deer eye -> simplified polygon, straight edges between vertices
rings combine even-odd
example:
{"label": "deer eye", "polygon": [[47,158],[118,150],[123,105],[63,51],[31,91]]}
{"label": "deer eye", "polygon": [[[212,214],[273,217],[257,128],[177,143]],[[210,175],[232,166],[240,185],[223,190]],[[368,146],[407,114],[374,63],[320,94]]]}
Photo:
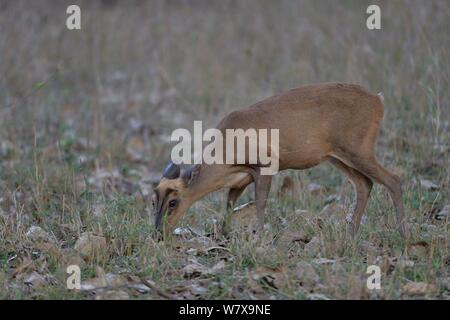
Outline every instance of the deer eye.
{"label": "deer eye", "polygon": [[177,200],[170,200],[169,203],[169,208],[174,208],[177,204]]}

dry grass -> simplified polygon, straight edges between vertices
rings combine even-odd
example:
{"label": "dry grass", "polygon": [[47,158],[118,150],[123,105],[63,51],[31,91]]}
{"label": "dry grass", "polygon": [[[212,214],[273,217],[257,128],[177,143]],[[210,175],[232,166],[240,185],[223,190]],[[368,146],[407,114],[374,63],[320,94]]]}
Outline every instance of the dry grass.
{"label": "dry grass", "polygon": [[[0,2],[0,251],[0,298],[16,299],[129,297],[143,299],[161,297],[152,290],[141,292],[122,284],[120,289],[67,291],[65,267],[74,261],[81,264],[83,281],[109,273],[128,277],[125,283],[138,282],[137,276],[149,278],[168,293],[187,298],[274,298],[279,299],[310,298],[353,299],[448,298],[449,266],[448,215],[439,214],[449,202],[449,125],[450,5],[448,1],[381,1],[383,31],[370,31],[365,28],[366,1],[135,1],[119,2],[81,1],[83,24],[81,32],[65,30],[67,1],[34,1]],[[206,236],[186,235],[161,244],[154,241],[145,198],[171,151],[167,140],[174,128],[191,128],[195,118],[213,127],[224,114],[283,90],[305,84],[326,81],[355,82],[385,94],[386,111],[377,154],[381,162],[403,177],[410,238],[403,242],[394,229],[393,208],[385,190],[377,185],[371,197],[359,237],[353,241],[347,236],[339,206],[348,211],[352,201],[352,186],[328,165],[301,172],[284,172],[275,181],[267,214],[268,229],[260,242],[237,224],[229,240],[214,240]],[[206,234],[214,231],[214,220],[222,220],[223,197],[221,192],[210,196],[192,208],[183,223]],[[83,232],[92,232],[105,238],[106,244],[101,253],[84,259],[72,248]],[[366,267],[374,263],[382,268],[382,291],[369,291],[366,287]],[[278,197],[277,190],[286,175],[303,186],[291,197]],[[26,234],[31,226],[39,226],[49,234],[39,241]],[[320,214],[329,195],[341,195],[329,213]],[[324,187],[315,193],[306,187],[314,181]],[[432,181],[437,187],[420,186],[424,179]],[[334,262],[322,264],[320,258],[328,258]],[[253,198],[248,191],[241,201]],[[188,264],[195,272],[183,269]]]}

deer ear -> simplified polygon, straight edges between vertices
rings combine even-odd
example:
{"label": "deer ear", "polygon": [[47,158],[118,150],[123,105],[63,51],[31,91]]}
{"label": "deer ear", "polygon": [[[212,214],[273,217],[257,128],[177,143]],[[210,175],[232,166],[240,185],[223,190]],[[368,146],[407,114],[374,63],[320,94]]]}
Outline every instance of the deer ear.
{"label": "deer ear", "polygon": [[167,166],[165,168],[163,172],[163,177],[169,179],[175,179],[179,178],[180,174],[180,166],[173,163],[174,162],[169,162]]}
{"label": "deer ear", "polygon": [[191,183],[195,180],[199,173],[201,168],[200,164],[195,165],[191,166],[184,171],[182,172],[181,177],[184,183],[188,185],[193,184]]}

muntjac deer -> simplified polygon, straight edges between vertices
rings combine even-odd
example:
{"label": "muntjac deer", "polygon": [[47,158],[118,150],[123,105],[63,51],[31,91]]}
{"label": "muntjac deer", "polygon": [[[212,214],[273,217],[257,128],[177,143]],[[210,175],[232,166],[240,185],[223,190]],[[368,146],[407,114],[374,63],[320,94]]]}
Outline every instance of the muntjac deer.
{"label": "muntjac deer", "polygon": [[[383,96],[372,93],[360,86],[342,83],[326,83],[300,87],[268,98],[245,109],[233,112],[224,118],[216,128],[223,132],[227,129],[279,129],[279,170],[294,169],[306,169],[327,161],[344,174],[352,183],[356,192],[356,202],[351,223],[353,233],[357,232],[374,181],[386,187],[395,205],[397,226],[402,238],[405,234],[401,182],[399,178],[379,164],[375,157],[375,148],[384,111]],[[266,202],[270,190],[272,175],[261,175],[261,164],[218,164],[176,165],[171,161],[164,171],[163,176],[154,191],[152,203],[156,227],[166,235],[174,229],[178,221],[194,202],[208,194],[223,188],[228,188],[227,210],[232,208],[238,198],[250,183],[255,182],[255,200],[259,228],[263,227]]]}

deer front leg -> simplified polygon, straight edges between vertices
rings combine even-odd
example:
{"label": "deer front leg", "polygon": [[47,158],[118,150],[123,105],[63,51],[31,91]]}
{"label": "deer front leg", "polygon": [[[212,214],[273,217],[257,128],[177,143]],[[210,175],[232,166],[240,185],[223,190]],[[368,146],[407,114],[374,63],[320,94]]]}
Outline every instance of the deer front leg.
{"label": "deer front leg", "polygon": [[264,213],[267,201],[271,186],[272,176],[268,175],[260,175],[259,173],[255,179],[255,191],[256,211],[258,222],[259,230],[264,230]]}
{"label": "deer front leg", "polygon": [[243,192],[248,185],[248,183],[245,184],[245,185],[237,187],[233,187],[229,190],[227,198],[226,209],[225,217],[222,226],[222,234],[226,236],[230,232],[231,222],[232,213],[236,202],[239,197]]}

